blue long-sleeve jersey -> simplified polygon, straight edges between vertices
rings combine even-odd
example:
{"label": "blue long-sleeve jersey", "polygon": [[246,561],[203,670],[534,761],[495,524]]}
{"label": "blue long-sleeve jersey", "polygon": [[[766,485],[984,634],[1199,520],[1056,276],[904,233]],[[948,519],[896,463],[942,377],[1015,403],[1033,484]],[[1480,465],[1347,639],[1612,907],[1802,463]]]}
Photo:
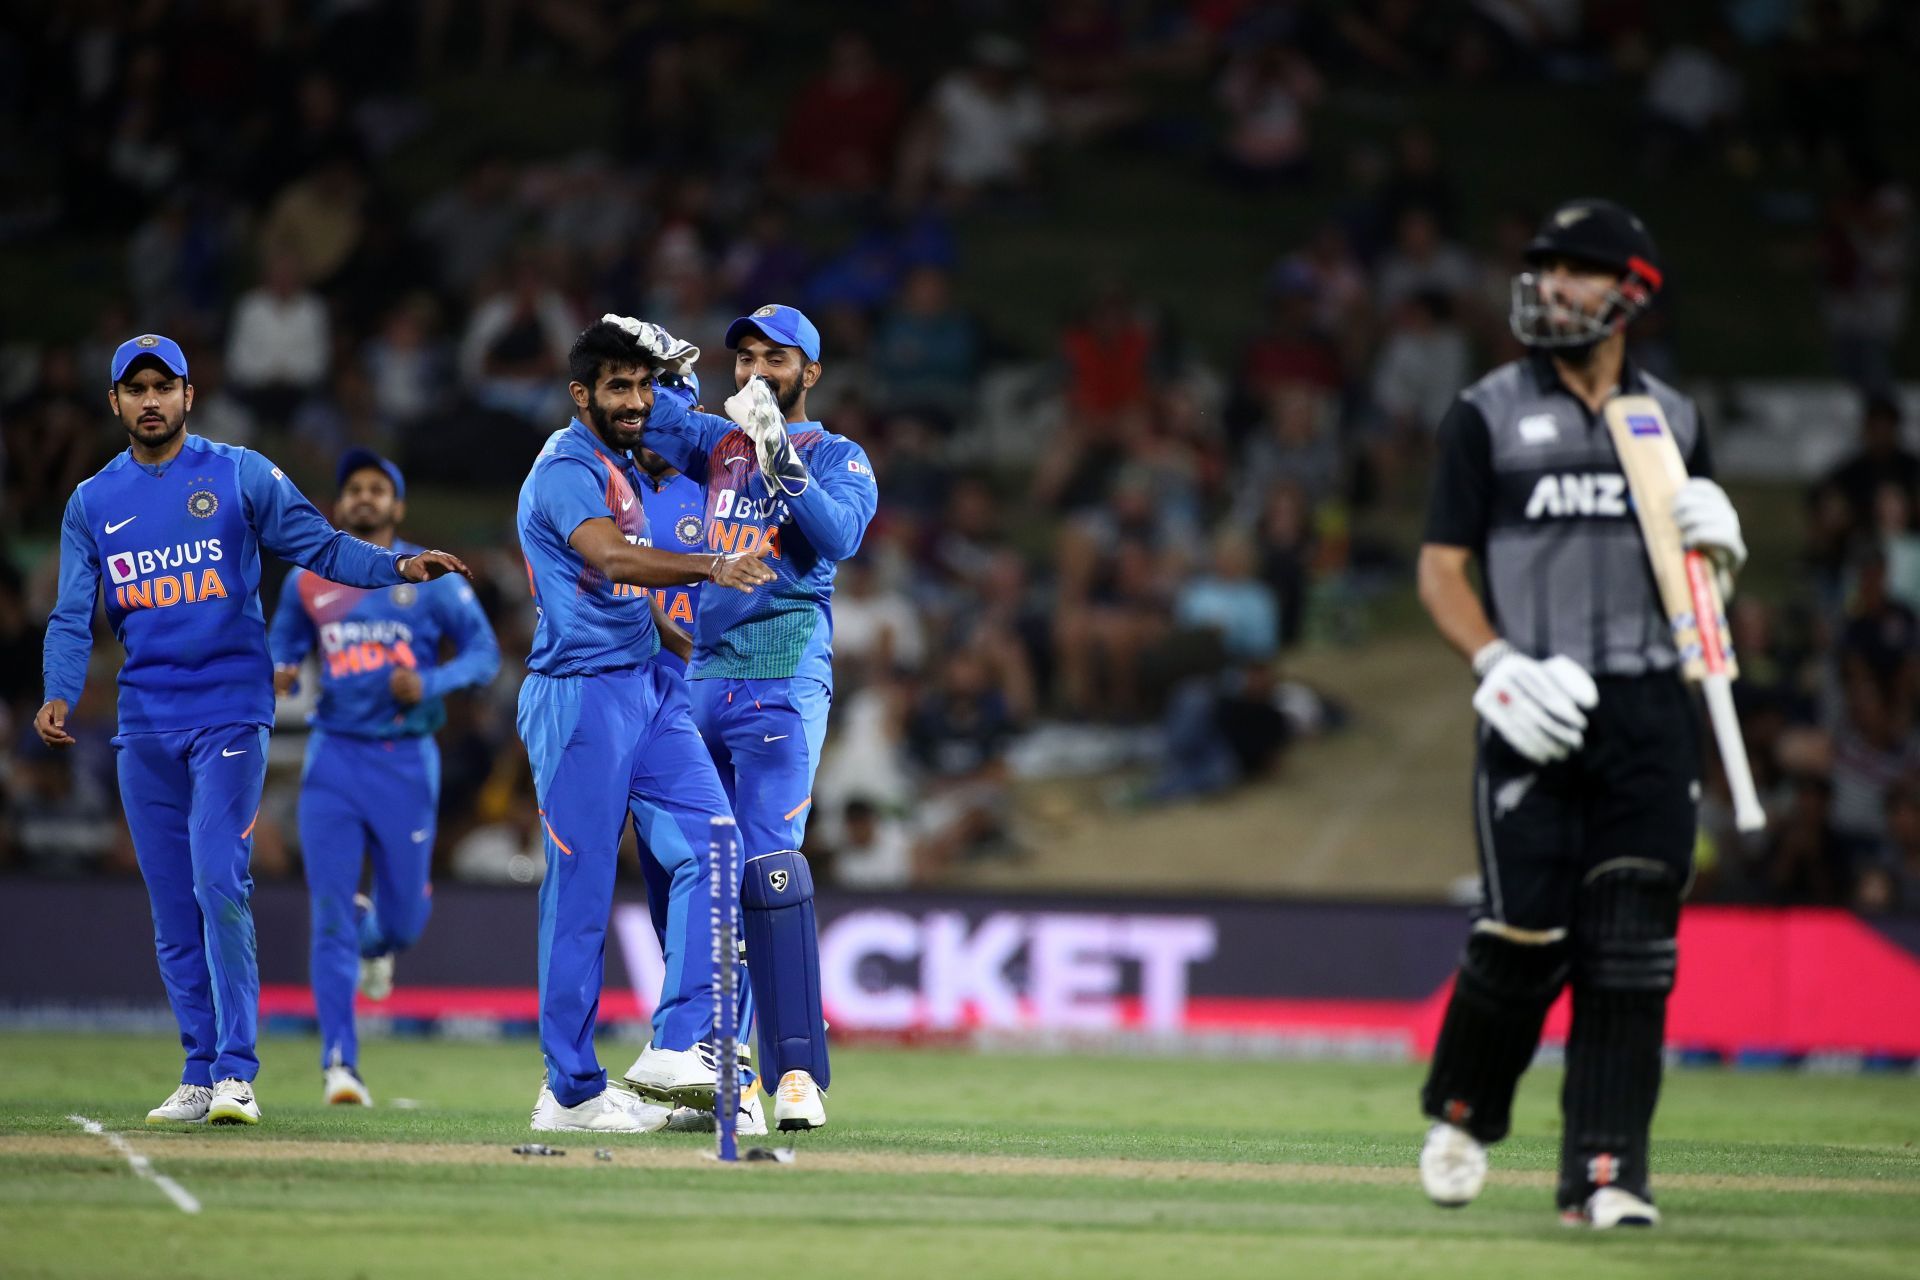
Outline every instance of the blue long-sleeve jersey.
{"label": "blue long-sleeve jersey", "polygon": [[611,582],[570,545],[571,534],[589,519],[610,518],[629,544],[650,545],[645,506],[640,502],[641,471],[629,454],[609,451],[590,428],[575,417],[567,428],[549,436],[518,495],[516,526],[537,612],[535,634],[527,669],[544,676],[569,677],[634,668],[652,660],[660,647],[647,588]]}
{"label": "blue long-sleeve jersey", "polygon": [[[674,474],[659,482],[642,471],[640,494],[651,541],[657,548],[682,553],[703,552],[706,546],[705,495],[703,487],[683,474]],[[652,589],[653,598],[668,619],[690,633],[694,632],[699,598],[697,584]],[[663,646],[655,660],[684,675],[686,662]]]}
{"label": "blue long-sleeve jersey", "polygon": [[[372,591],[340,585],[298,568],[286,578],[269,630],[269,650],[275,666],[296,666],[318,643],[321,695],[311,723],[328,732],[373,739],[425,736],[445,724],[444,694],[457,688],[486,685],[499,670],[498,644],[469,584],[453,574],[418,586],[407,583]],[[421,678],[423,697],[409,708],[399,705],[389,686],[395,668],[415,669]],[[443,664],[439,656],[443,639],[454,645],[454,655]],[[396,540],[395,551],[410,555],[424,548]]]}
{"label": "blue long-sleeve jersey", "polygon": [[176,731],[232,723],[272,724],[274,699],[263,612],[259,601],[260,547],[344,585],[372,588],[398,584],[401,555],[334,529],[278,468],[257,452],[188,435],[176,458],[156,468],[139,464],[125,451],[74,491],[64,515],[58,598],[46,631],[43,667],[46,699],[76,704],[83,691],[91,646],[94,600],[104,584],[107,619],[127,653],[119,674],[119,729],[124,733]]}
{"label": "blue long-sleeve jersey", "polygon": [[689,678],[776,679],[809,676],[831,685],[831,597],[836,564],[856,553],[877,505],[877,483],[864,449],[814,422],[789,425],[792,446],[811,477],[799,496],[778,496],[761,474],[753,441],[728,418],[694,411],[684,389],[660,385],[646,427],[645,444],[706,490],[706,536],[709,551],[750,552],[771,538],[774,549],[765,559],[777,577],[748,595],[709,583],[701,586]]}

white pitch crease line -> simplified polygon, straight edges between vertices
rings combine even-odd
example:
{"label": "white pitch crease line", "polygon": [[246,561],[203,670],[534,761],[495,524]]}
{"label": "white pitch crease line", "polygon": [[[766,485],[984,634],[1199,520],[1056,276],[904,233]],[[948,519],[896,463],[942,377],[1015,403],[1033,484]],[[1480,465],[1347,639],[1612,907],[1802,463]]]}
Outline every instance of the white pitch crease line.
{"label": "white pitch crease line", "polygon": [[182,1211],[189,1214],[198,1214],[201,1210],[201,1203],[173,1179],[154,1170],[148,1158],[134,1150],[120,1134],[106,1130],[97,1122],[77,1114],[70,1114],[68,1119],[83,1128],[87,1133],[104,1137],[111,1147],[125,1159],[131,1169],[138,1177],[151,1181]]}

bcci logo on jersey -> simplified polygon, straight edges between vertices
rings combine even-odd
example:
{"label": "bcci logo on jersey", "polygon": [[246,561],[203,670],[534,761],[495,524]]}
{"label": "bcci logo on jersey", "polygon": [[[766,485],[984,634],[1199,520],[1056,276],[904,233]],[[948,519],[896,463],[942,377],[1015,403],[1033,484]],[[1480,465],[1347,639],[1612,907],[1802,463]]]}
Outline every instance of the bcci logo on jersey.
{"label": "bcci logo on jersey", "polygon": [[687,515],[679,518],[675,524],[675,535],[685,545],[697,545],[701,542],[702,522],[698,516]]}

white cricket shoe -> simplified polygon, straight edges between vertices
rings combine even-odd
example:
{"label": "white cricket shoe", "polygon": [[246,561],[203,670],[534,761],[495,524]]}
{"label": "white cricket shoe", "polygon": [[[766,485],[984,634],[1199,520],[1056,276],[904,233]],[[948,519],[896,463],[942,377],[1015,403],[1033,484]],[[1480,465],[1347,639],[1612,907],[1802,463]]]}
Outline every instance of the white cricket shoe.
{"label": "white cricket shoe", "polygon": [[791,1070],[782,1076],[775,1094],[775,1121],[780,1131],[803,1131],[823,1127],[826,1122],[824,1095],[808,1072],[801,1070]]}
{"label": "white cricket shoe", "polygon": [[559,1104],[549,1085],[544,1081],[531,1116],[531,1130],[540,1132],[565,1131],[643,1133],[664,1128],[671,1113],[669,1108],[652,1103],[616,1088],[606,1088],[599,1094],[571,1107]]}
{"label": "white cricket shoe", "polygon": [[201,1123],[206,1120],[214,1092],[210,1086],[192,1085],[183,1083],[162,1103],[148,1112],[145,1123],[152,1125]]}
{"label": "white cricket shoe", "polygon": [[648,1044],[624,1075],[625,1081],[641,1094],[682,1107],[712,1112],[717,1083],[714,1052],[710,1044],[702,1042],[687,1050],[667,1050]]}
{"label": "white cricket shoe", "polygon": [[323,1099],[327,1105],[357,1105],[363,1107],[372,1107],[373,1103],[369,1090],[353,1068],[342,1065],[326,1067],[323,1074]]}
{"label": "white cricket shoe", "polygon": [[[392,953],[375,957],[361,957],[359,964],[358,991],[370,1001],[383,1001],[391,995],[394,983],[394,957]],[[365,894],[356,894],[353,901],[357,910],[362,915],[371,913],[373,906],[371,899]]]}
{"label": "white cricket shoe", "polygon": [[227,1078],[213,1085],[211,1101],[206,1116],[209,1125],[239,1124],[254,1125],[259,1123],[261,1115],[259,1106],[251,1083],[235,1078]]}
{"label": "white cricket shoe", "polygon": [[[741,1137],[766,1135],[768,1131],[764,1108],[757,1089],[750,1092],[743,1089],[736,1122],[736,1134]],[[713,1132],[717,1126],[714,1111],[681,1106],[673,1111],[666,1127],[671,1132]]]}
{"label": "white cricket shoe", "polygon": [[1651,1203],[1633,1193],[1608,1185],[1593,1192],[1582,1209],[1563,1211],[1562,1222],[1569,1226],[1588,1225],[1597,1230],[1619,1227],[1654,1227],[1660,1223],[1660,1211]]}
{"label": "white cricket shoe", "polygon": [[1488,1170],[1487,1149],[1463,1129],[1444,1122],[1435,1122],[1429,1132],[1420,1155],[1419,1166],[1423,1187],[1432,1202],[1443,1207],[1461,1207],[1471,1202],[1483,1188]]}

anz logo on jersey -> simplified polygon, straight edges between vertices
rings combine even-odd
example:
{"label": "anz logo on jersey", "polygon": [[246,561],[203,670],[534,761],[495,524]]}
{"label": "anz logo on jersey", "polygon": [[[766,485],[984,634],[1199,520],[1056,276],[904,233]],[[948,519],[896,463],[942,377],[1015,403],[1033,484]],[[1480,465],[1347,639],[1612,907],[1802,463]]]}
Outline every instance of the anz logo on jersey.
{"label": "anz logo on jersey", "polygon": [[791,516],[786,500],[772,498],[754,499],[736,490],[726,489],[717,495],[708,525],[708,548],[727,553],[754,554],[764,542],[771,544],[770,557],[780,558],[780,526],[790,522]]}
{"label": "anz logo on jersey", "polygon": [[419,664],[412,646],[413,637],[409,624],[394,620],[328,622],[319,628],[319,638],[329,677],[335,679],[364,674],[393,666],[417,669]]}
{"label": "anz logo on jersey", "polygon": [[208,538],[161,548],[117,552],[107,556],[106,565],[117,606],[125,612],[226,599],[230,596],[220,575],[212,565],[224,558],[220,538]]}
{"label": "anz logo on jersey", "polygon": [[1625,517],[1629,512],[1625,477],[1617,474],[1580,474],[1542,475],[1535,484],[1525,509],[1526,519],[1559,518]]}

